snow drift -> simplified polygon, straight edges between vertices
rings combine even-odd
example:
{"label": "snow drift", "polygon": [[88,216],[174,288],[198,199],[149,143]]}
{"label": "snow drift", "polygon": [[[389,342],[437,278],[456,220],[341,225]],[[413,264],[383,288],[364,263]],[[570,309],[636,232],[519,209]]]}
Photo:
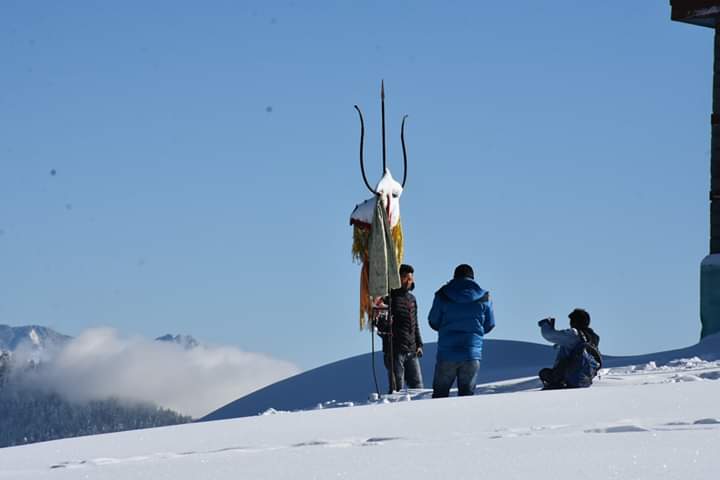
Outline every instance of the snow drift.
{"label": "snow drift", "polygon": [[[369,393],[375,391],[371,366],[371,354],[363,354],[307,371],[268,386],[236,400],[207,415],[203,420],[216,420],[256,415],[270,409],[288,411],[308,409],[331,402],[367,403]],[[517,341],[486,339],[483,348],[483,357],[479,378],[479,385],[511,379],[535,376],[540,368],[553,365],[555,353],[552,346]],[[694,346],[682,349],[635,356],[604,356],[604,367],[612,367],[653,362],[657,365],[664,365],[676,359],[697,357],[711,360],[720,357],[720,335],[713,335]],[[431,387],[436,353],[436,343],[426,343],[421,365],[425,387]],[[387,379],[381,353],[376,351],[375,361],[381,393],[387,392]]]}

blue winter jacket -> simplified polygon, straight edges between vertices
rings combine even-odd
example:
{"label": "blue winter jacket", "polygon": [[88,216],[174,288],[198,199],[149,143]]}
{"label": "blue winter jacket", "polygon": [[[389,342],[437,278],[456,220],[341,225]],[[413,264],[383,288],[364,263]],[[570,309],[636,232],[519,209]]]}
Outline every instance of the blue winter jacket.
{"label": "blue winter jacket", "polygon": [[471,360],[481,360],[483,337],[493,329],[495,325],[494,315],[489,293],[481,288],[470,278],[452,279],[436,293],[428,318],[431,328],[439,332],[437,351],[437,360],[459,362]]}

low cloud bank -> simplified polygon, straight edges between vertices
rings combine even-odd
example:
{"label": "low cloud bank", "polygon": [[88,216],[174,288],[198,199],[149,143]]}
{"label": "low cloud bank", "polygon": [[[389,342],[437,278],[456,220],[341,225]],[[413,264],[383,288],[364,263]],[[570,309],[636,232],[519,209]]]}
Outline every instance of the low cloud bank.
{"label": "low cloud bank", "polygon": [[98,328],[86,331],[72,340],[32,375],[26,376],[26,381],[32,385],[56,391],[70,400],[83,401],[113,397],[131,400],[148,401],[193,417],[198,418],[246,394],[299,372],[295,365],[260,354],[248,352],[232,347],[202,345],[191,349],[185,349],[180,345],[167,342],[159,342],[137,337],[127,338],[121,337],[115,329]]}

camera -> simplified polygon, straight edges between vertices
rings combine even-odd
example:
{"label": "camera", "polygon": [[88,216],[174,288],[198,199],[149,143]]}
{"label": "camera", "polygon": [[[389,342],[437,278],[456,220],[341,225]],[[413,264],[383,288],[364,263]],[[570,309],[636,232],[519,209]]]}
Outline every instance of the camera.
{"label": "camera", "polygon": [[548,317],[543,319],[538,322],[538,326],[542,327],[543,323],[547,322],[550,326],[554,328],[555,324],[555,318],[551,317]]}

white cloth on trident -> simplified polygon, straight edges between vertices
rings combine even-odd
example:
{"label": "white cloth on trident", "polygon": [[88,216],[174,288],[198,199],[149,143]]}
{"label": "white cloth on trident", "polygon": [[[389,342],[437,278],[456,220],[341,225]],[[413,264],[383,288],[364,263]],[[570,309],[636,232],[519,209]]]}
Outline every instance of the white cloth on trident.
{"label": "white cloth on trident", "polygon": [[368,246],[368,256],[369,268],[368,289],[369,295],[373,298],[386,295],[393,289],[400,288],[399,266],[392,236],[392,232],[383,199],[378,197],[373,217]]}

